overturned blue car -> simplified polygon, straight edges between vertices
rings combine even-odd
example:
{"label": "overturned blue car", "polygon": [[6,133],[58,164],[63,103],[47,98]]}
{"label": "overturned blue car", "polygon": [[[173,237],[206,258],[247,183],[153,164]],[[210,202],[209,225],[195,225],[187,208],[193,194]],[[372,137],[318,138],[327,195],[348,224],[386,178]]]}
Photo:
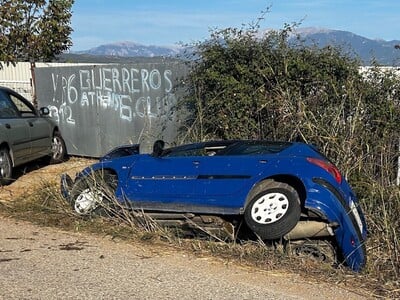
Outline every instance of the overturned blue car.
{"label": "overturned blue car", "polygon": [[360,271],[366,263],[366,251],[365,242],[367,234],[365,219],[354,192],[336,167],[312,146],[302,143],[253,140],[226,140],[188,144],[164,149],[164,142],[156,141],[151,154],[139,154],[139,145],[121,146],[111,151],[94,164],[77,174],[75,180],[64,174],[61,180],[61,191],[77,214],[84,216],[103,213],[105,204],[114,201],[131,210],[143,212],[162,224],[193,225],[203,228],[222,228],[234,238],[253,237],[267,241],[283,243],[292,253],[311,256],[322,261],[334,260],[336,264],[345,264],[355,271]]}

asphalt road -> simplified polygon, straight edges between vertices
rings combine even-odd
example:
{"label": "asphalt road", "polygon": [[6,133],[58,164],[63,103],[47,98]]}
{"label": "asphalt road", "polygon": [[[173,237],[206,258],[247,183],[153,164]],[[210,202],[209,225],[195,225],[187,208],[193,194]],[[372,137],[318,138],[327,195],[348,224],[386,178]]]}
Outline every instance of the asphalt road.
{"label": "asphalt road", "polygon": [[0,299],[214,299],[365,299],[365,297],[333,284],[311,282],[301,276],[276,272],[267,272],[236,265],[223,260],[210,257],[197,257],[192,254],[163,247],[114,241],[109,238],[61,231],[54,229],[35,226],[29,223],[0,217]]}

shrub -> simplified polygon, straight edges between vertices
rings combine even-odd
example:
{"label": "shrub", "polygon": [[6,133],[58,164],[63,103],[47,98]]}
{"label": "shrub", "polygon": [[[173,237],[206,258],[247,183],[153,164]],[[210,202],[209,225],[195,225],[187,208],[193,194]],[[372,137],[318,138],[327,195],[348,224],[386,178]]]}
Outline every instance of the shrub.
{"label": "shrub", "polygon": [[381,257],[369,265],[369,272],[379,277],[381,270],[385,270],[385,277],[395,278],[399,275],[400,255],[398,214],[400,210],[400,190],[395,185],[397,176],[400,138],[400,77],[389,71],[384,71],[376,66],[361,75],[358,61],[334,47],[317,48],[303,45],[300,39],[289,39],[294,27],[289,25],[278,31],[271,30],[259,35],[259,26],[256,24],[247,29],[229,28],[212,32],[209,40],[193,45],[195,59],[191,63],[184,105],[189,112],[185,130],[189,129],[189,139],[198,140],[223,139],[242,139],[299,140],[314,144],[339,166],[354,188],[367,215],[371,236],[368,243],[370,257]]}

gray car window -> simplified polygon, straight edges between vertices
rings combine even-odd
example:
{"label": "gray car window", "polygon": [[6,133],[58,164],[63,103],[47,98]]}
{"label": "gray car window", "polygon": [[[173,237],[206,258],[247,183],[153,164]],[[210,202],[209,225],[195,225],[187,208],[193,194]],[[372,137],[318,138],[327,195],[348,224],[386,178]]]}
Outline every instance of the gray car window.
{"label": "gray car window", "polygon": [[27,105],[21,100],[15,96],[11,94],[10,93],[10,98],[17,108],[22,117],[30,117],[35,116],[35,112]]}
{"label": "gray car window", "polygon": [[19,115],[11,101],[2,93],[0,93],[0,118],[12,118],[19,117]]}

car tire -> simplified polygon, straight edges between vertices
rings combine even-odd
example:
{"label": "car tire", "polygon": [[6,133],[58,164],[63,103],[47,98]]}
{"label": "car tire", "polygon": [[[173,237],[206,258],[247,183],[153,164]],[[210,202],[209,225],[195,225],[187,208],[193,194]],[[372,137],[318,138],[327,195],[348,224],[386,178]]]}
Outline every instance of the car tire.
{"label": "car tire", "polygon": [[292,230],[300,219],[301,209],[300,200],[298,194],[294,188],[285,183],[269,180],[263,182],[254,188],[255,191],[262,190],[256,194],[252,193],[250,195],[250,199],[246,206],[244,217],[246,223],[249,228],[263,240],[272,240],[279,239]]}
{"label": "car tire", "polygon": [[337,253],[335,247],[329,241],[325,240],[299,240],[295,241],[289,241],[286,246],[286,250],[290,255],[298,257],[302,257],[310,259],[318,262],[327,263],[332,265],[337,263]]}
{"label": "car tire", "polygon": [[1,148],[0,149],[0,185],[7,185],[11,183],[12,181],[12,170],[13,172],[11,157],[8,149],[4,147],[3,147]]}
{"label": "car tire", "polygon": [[67,152],[65,142],[61,135],[58,131],[57,131],[53,133],[51,148],[52,146],[52,152],[50,160],[50,164],[54,164],[63,162],[65,160]]}
{"label": "car tire", "polygon": [[72,207],[75,213],[81,216],[94,216],[98,215],[103,216],[111,215],[113,210],[112,205],[115,201],[114,194],[117,184],[116,175],[106,172],[98,171],[78,179],[71,191],[70,198]]}

